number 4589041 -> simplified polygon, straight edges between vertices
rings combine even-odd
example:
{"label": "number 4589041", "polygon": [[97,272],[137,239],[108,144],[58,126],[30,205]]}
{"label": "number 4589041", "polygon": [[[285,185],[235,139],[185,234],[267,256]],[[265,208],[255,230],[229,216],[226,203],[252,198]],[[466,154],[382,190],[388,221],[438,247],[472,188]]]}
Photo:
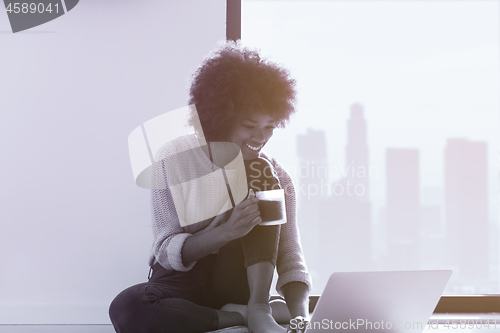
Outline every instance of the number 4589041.
{"label": "number 4589041", "polygon": [[5,10],[9,13],[42,13],[47,12],[52,13],[53,10],[58,14],[59,7],[59,3],[54,3],[54,9],[52,9],[52,3],[50,3],[46,6],[42,3],[10,3]]}

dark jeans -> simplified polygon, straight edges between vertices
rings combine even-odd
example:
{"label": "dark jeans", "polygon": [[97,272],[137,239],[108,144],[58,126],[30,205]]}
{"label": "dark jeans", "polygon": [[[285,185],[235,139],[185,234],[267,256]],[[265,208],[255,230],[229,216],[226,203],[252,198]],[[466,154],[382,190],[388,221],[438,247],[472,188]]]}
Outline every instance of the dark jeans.
{"label": "dark jeans", "polygon": [[262,261],[268,261],[276,265],[280,226],[277,226],[256,226],[250,233],[223,246],[217,255],[209,255],[198,261],[194,267],[188,272],[171,271],[167,270],[157,263],[153,267],[153,273],[148,282],[136,285],[122,291],[113,301],[110,306],[109,315],[117,333],[165,333],[169,332],[188,333],[205,332],[218,329],[218,315],[214,309],[219,309],[226,303],[247,304],[249,297],[249,290],[246,272],[246,267]]}

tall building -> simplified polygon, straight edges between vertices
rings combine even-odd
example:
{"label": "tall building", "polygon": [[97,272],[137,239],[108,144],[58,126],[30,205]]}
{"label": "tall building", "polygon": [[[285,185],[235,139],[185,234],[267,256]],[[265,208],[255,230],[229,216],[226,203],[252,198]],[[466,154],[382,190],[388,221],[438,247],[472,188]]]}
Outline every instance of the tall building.
{"label": "tall building", "polygon": [[369,157],[367,139],[367,128],[366,121],[364,117],[364,110],[362,105],[358,104],[353,104],[351,107],[350,117],[348,121],[348,137],[346,151],[346,180],[353,184],[353,190],[356,190],[356,198],[359,200],[369,200],[369,166],[368,161]]}
{"label": "tall building", "polygon": [[466,139],[448,139],[445,151],[445,207],[448,259],[458,270],[458,278],[461,284],[472,283],[476,281],[488,278],[488,255],[489,251],[488,232],[488,210],[487,143],[470,141]]}
{"label": "tall building", "polygon": [[297,172],[299,180],[296,186],[296,192],[298,203],[298,222],[301,233],[301,238],[304,245],[304,254],[309,269],[315,280],[319,278],[319,271],[323,264],[323,256],[320,252],[319,240],[321,231],[320,228],[320,218],[319,209],[321,201],[328,192],[327,154],[325,133],[320,130],[316,130],[308,129],[306,134],[297,136],[297,149],[299,160],[299,168]]}
{"label": "tall building", "polygon": [[417,269],[420,265],[419,255],[420,251],[419,246],[420,218],[420,200],[419,159],[419,151],[416,149],[399,149],[389,148],[386,152],[386,189],[387,207],[388,259],[396,269]]}
{"label": "tall building", "polygon": [[346,149],[346,158],[345,177],[332,185],[332,195],[321,203],[320,218],[320,233],[321,252],[327,263],[328,274],[334,271],[345,271],[368,270],[372,269],[371,253],[372,249],[371,234],[371,204],[369,200],[369,178],[368,151],[366,127],[366,122],[363,115],[363,107],[359,104],[354,104],[350,111],[350,117],[347,123],[348,129],[348,137]]}
{"label": "tall building", "polygon": [[300,209],[309,209],[316,204],[321,196],[328,195],[328,189],[326,185],[328,178],[326,140],[324,131],[308,129],[306,134],[297,136],[297,149],[299,160],[299,167],[298,171],[300,191],[297,195]]}

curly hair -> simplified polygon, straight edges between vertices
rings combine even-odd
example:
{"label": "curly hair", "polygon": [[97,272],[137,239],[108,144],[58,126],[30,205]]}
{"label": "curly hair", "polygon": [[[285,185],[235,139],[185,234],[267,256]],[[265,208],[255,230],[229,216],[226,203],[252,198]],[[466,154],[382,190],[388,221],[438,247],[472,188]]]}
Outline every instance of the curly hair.
{"label": "curly hair", "polygon": [[[207,141],[224,141],[232,127],[235,120],[252,113],[265,113],[277,119],[276,127],[284,127],[289,120],[291,114],[295,112],[296,90],[296,81],[290,75],[288,70],[275,63],[260,57],[258,51],[243,47],[238,43],[230,41],[223,43],[207,57],[193,75],[191,82],[189,104],[195,104],[203,131]],[[194,115],[190,115],[189,124],[194,125]]]}

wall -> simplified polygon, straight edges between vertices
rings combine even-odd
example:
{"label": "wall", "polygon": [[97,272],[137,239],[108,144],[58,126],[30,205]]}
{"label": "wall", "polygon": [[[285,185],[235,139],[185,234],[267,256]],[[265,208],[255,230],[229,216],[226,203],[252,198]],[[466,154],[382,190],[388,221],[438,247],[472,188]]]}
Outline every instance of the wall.
{"label": "wall", "polygon": [[148,191],[135,186],[128,155],[127,136],[134,128],[149,119],[187,104],[187,79],[217,40],[225,39],[225,0],[176,1],[139,0],[111,1],[85,0],[67,14],[51,22],[17,34],[11,33],[6,13],[0,9],[0,62],[2,67],[0,77],[0,185],[0,324],[109,324],[107,309],[114,296],[127,287],[147,280],[149,252],[152,240]]}

